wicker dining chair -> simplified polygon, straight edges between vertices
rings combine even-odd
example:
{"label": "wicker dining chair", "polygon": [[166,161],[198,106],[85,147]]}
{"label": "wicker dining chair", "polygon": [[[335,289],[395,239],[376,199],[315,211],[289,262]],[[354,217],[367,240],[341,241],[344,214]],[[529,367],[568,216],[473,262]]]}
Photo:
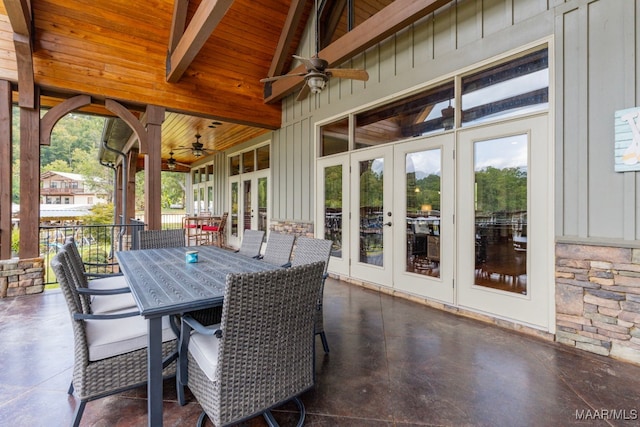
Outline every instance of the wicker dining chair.
{"label": "wicker dining chair", "polygon": [[180,347],[180,364],[177,383],[187,385],[204,410],[199,420],[200,426],[208,416],[216,427],[240,422],[262,414],[270,425],[276,425],[270,410],[292,399],[300,410],[300,426],[304,419],[304,405],[298,396],[313,387],[315,379],[314,372],[313,328],[315,307],[322,280],[323,265],[319,262],[287,269],[255,273],[231,274],[227,276],[221,324],[204,328],[188,316],[183,317]]}
{"label": "wicker dining chair", "polygon": [[295,236],[291,234],[287,234],[276,232],[271,232],[268,238],[264,255],[260,258],[264,261],[277,266],[289,266],[290,259],[293,247]]}
{"label": "wicker dining chair", "polygon": [[[86,403],[104,397],[143,385],[147,382],[147,322],[137,310],[117,313],[100,315],[85,313],[82,307],[81,298],[70,278],[73,273],[69,253],[61,249],[51,260],[51,266],[56,276],[69,310],[74,336],[74,360],[72,385],[69,389],[69,394],[75,393],[80,400],[74,415],[73,427],[79,426]],[[163,322],[163,355],[165,361],[163,374],[168,377],[175,374],[177,351],[177,339],[167,322]]]}
{"label": "wicker dining chair", "polygon": [[239,254],[248,257],[256,258],[260,256],[260,252],[261,248],[264,238],[265,232],[262,230],[257,230],[247,229],[243,231],[243,237],[241,245],[237,252]]}
{"label": "wicker dining chair", "polygon": [[329,353],[329,348],[324,329],[323,302],[323,297],[324,283],[327,276],[328,265],[331,253],[332,241],[324,239],[310,238],[301,236],[297,238],[293,255],[292,266],[297,266],[320,261],[324,262],[323,282],[318,299],[316,310],[315,325],[315,334],[320,336],[325,353]]}
{"label": "wicker dining chair", "polygon": [[70,273],[68,279],[76,289],[80,296],[80,300],[84,313],[89,314],[101,314],[130,309],[135,309],[136,305],[124,276],[120,275],[108,275],[104,277],[96,277],[86,273],[82,259],[74,241],[70,240],[63,245],[61,251],[67,252],[70,269]]}
{"label": "wicker dining chair", "polygon": [[140,249],[155,249],[162,248],[183,247],[186,245],[184,229],[169,229],[167,230],[138,230],[139,246]]}

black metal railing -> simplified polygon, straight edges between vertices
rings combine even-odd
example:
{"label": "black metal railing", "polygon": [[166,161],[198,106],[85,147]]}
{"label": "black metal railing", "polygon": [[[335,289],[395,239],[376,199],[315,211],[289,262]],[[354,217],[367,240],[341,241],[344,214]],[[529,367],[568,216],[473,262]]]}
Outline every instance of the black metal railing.
{"label": "black metal railing", "polygon": [[[40,248],[40,254],[44,260],[45,270],[44,285],[51,285],[57,283],[55,276],[50,268],[50,260],[58,251],[68,238],[73,238],[77,245],[84,262],[90,264],[86,267],[93,273],[113,273],[118,271],[117,263],[115,263],[114,254],[118,251],[138,249],[138,231],[145,229],[145,221],[131,218],[128,224],[84,225],[40,226],[39,236]],[[162,214],[162,229],[182,228],[184,214]]]}
{"label": "black metal railing", "polygon": [[108,273],[118,272],[117,266],[114,262],[114,255],[116,251],[137,249],[131,246],[133,236],[137,236],[137,231],[144,228],[144,223],[139,224],[93,225],[51,226],[41,226],[39,238],[40,246],[40,253],[44,260],[45,270],[45,285],[56,283],[56,279],[50,268],[50,260],[69,238],[73,238],[77,245],[84,262],[92,264],[91,272]]}

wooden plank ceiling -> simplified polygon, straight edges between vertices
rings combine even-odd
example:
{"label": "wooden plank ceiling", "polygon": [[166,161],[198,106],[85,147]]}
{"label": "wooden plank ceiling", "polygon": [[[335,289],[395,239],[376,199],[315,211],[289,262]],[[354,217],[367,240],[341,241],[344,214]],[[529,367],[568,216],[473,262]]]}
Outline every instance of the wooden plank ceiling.
{"label": "wooden plank ceiling", "polygon": [[[23,17],[14,12],[30,4],[33,23],[31,32],[33,80],[41,89],[43,106],[53,106],[66,98],[80,94],[90,95],[94,103],[83,111],[110,116],[102,105],[105,99],[114,99],[134,111],[142,112],[147,104],[165,106],[167,113],[163,129],[162,157],[166,160],[172,150],[178,162],[190,163],[196,160],[188,150],[178,150],[194,142],[196,133],[206,149],[224,150],[279,127],[281,122],[281,106],[278,100],[300,87],[300,81],[293,78],[274,82],[271,95],[266,98],[261,78],[287,72],[292,66],[291,55],[296,53],[314,6],[313,0],[148,0],[135,2],[123,0],[3,0],[0,6],[0,79],[18,83],[15,36],[19,28],[11,28]],[[355,0],[355,27],[373,16],[383,23],[394,19],[380,19],[379,10],[396,8],[410,11],[416,18],[404,18],[392,27],[376,24],[349,37],[345,0],[325,0],[321,33],[329,33],[325,39],[327,58],[332,65],[339,65],[346,58],[360,52],[405,25],[451,0],[397,0]],[[398,16],[398,10],[390,10],[390,17]],[[409,8],[404,6],[417,3],[421,5]]]}

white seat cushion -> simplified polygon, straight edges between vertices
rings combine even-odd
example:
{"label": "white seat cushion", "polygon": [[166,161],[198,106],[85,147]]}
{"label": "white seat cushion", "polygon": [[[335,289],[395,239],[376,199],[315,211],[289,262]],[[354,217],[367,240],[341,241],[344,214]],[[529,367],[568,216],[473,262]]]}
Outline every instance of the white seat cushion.
{"label": "white seat cushion", "polygon": [[96,278],[88,281],[88,287],[91,289],[98,289],[103,290],[108,289],[108,290],[120,288],[125,288],[129,286],[124,276],[111,276],[113,277]]}
{"label": "white seat cushion", "polygon": [[134,299],[131,293],[122,293],[124,294],[104,295],[93,295],[91,298],[91,309],[93,314],[104,314],[116,312],[120,312],[124,310],[129,311],[133,311],[138,309]]}
{"label": "white seat cushion", "polygon": [[[85,321],[86,327],[86,333],[89,350],[89,360],[93,361],[100,360],[117,355],[126,353],[146,347],[148,343],[148,321],[140,316],[128,317],[130,318],[102,320],[92,319]],[[163,329],[162,340],[164,342],[177,338],[171,329],[168,317],[163,317],[162,322]]]}
{"label": "white seat cushion", "polygon": [[[194,332],[190,339],[188,350],[201,369],[211,381],[216,381],[216,375],[215,375],[218,362],[219,339],[214,335],[206,335]],[[207,329],[218,330],[221,325],[217,324],[215,325],[207,326]]]}

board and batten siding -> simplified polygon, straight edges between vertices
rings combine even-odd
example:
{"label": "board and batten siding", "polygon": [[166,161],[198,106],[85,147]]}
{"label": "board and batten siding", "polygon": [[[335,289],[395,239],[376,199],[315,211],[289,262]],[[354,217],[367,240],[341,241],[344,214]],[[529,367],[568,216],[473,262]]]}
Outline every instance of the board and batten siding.
{"label": "board and batten siding", "polygon": [[[565,3],[558,0],[459,0],[451,3],[348,61],[343,67],[366,68],[371,78],[366,82],[332,79],[320,95],[311,95],[301,102],[295,101],[296,93],[283,100],[282,128],[272,133],[272,173],[273,185],[272,221],[289,221],[314,222],[315,165],[316,151],[314,132],[315,123],[345,114],[364,105],[375,103],[411,89],[439,80],[457,71],[552,35],[554,28],[553,6]],[[300,53],[308,57],[314,53],[313,38],[308,35],[302,40]]]}
{"label": "board and batten siding", "polygon": [[638,174],[634,172],[614,172],[614,112],[640,105],[640,90],[636,82],[640,74],[638,25],[640,21],[638,1],[597,0],[568,2],[556,10],[557,103],[556,108],[556,234],[563,241],[586,241],[623,244],[631,244],[640,237],[640,222]]}

